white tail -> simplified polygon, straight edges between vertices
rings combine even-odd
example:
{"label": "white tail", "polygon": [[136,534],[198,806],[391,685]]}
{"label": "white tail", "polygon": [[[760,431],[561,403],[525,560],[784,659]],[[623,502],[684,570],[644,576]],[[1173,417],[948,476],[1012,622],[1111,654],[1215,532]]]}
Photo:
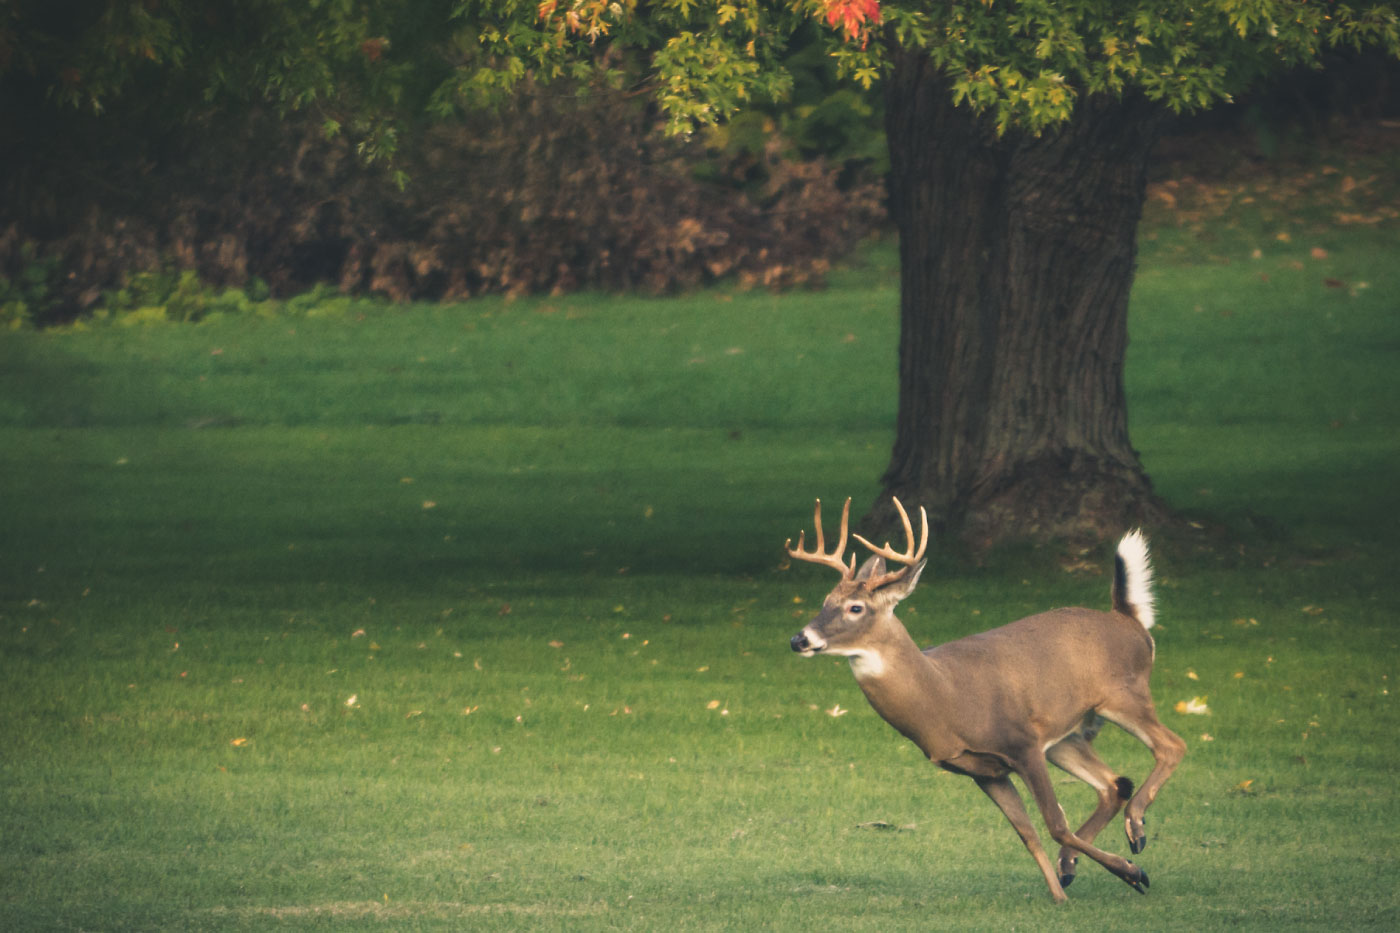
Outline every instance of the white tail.
{"label": "white tail", "polygon": [[[893,611],[913,591],[922,572],[929,532],[923,508],[918,547],[908,515],[896,498],[908,543],[903,553],[856,538],[874,553],[857,571],[844,558],[850,500],[843,512],[840,540],[833,554],[824,551],[819,500],[815,512],[817,550],[789,549],[791,557],[836,568],[843,576],[816,616],[790,642],[804,656],[827,654],[848,656],[858,684],[875,710],[942,768],[971,777],[1002,810],[1038,864],[1056,901],[1066,900],[1063,888],[1073,880],[1079,854],[1087,855],[1143,894],[1149,883],[1146,873],[1127,859],[1092,846],[1094,838],[1126,804],[1124,827],[1132,854],[1145,848],[1144,812],[1184,755],[1185,743],[1157,720],[1148,685],[1155,647],[1148,631],[1155,622],[1147,541],[1139,531],[1126,535],[1117,548],[1111,612],[1074,608],[1042,613],[921,652]],[[1118,724],[1149,747],[1156,765],[1135,794],[1132,780],[1117,774],[1094,753],[1091,743],[1105,720]],[[1073,832],[1052,788],[1046,760],[1092,786],[1099,796],[1095,812]],[[1059,848],[1058,872],[1046,854],[1009,775],[1021,776]],[[889,572],[886,560],[902,565]]]}
{"label": "white tail", "polygon": [[1119,543],[1116,553],[1113,599],[1114,608],[1136,618],[1146,630],[1155,626],[1155,600],[1152,589],[1153,574],[1146,540],[1140,530],[1134,530],[1123,537]]}

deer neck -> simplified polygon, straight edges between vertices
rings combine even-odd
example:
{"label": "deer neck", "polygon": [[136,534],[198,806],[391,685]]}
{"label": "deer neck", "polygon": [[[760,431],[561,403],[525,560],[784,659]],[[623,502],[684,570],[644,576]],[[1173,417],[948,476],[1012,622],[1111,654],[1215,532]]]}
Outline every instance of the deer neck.
{"label": "deer neck", "polygon": [[892,614],[858,650],[850,653],[851,669],[862,691],[876,712],[892,726],[916,744],[931,758],[945,757],[947,746],[955,740],[941,728],[944,714],[953,698],[947,695],[950,688],[932,660],[923,654],[900,621]]}

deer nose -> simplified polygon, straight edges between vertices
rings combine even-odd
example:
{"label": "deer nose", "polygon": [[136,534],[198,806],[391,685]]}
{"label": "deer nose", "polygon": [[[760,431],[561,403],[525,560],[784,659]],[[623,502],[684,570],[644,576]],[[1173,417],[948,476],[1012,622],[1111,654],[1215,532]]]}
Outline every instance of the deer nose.
{"label": "deer nose", "polygon": [[798,652],[809,650],[811,646],[805,632],[799,632],[797,635],[793,636],[790,643],[793,651]]}

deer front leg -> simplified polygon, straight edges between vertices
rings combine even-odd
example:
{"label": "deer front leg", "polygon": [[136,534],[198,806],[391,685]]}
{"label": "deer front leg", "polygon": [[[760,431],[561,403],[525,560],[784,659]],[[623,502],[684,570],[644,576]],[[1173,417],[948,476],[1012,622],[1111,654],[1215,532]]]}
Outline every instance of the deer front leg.
{"label": "deer front leg", "polygon": [[1093,859],[1139,892],[1145,894],[1150,883],[1145,871],[1126,859],[1095,847],[1071,832],[1065,814],[1054,793],[1044,759],[1041,755],[1035,755],[1016,763],[1016,769],[1030,790],[1052,837],[1063,847],[1073,849]]}
{"label": "deer front leg", "polygon": [[[1133,784],[1130,779],[1118,775],[1096,755],[1088,738],[1083,733],[1074,733],[1047,749],[1046,756],[1051,762],[1066,772],[1090,785],[1096,792],[1098,801],[1095,811],[1073,835],[1091,844],[1098,834],[1113,818],[1132,794]],[[1065,845],[1059,850],[1058,861],[1061,885],[1068,887],[1075,877],[1078,851]]]}
{"label": "deer front leg", "polygon": [[1019,795],[1009,778],[1004,776],[996,778],[973,777],[977,784],[1000,809],[1009,821],[1043,873],[1053,899],[1058,903],[1066,902],[1067,898]]}

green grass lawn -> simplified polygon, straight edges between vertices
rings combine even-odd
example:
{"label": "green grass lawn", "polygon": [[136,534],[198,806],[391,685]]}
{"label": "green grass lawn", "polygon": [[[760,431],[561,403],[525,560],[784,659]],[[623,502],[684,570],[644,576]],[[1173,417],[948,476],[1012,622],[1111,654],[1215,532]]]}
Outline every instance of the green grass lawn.
{"label": "green grass lawn", "polygon": [[[334,315],[231,316],[198,325],[10,333],[0,337],[0,894],[5,929],[1139,929],[1144,930],[1400,928],[1400,804],[1395,793],[1400,514],[1400,282],[1389,224],[1336,224],[1326,209],[1288,219],[1286,242],[1249,203],[1195,225],[1153,213],[1134,302],[1129,375],[1133,436],[1162,494],[1218,533],[1161,541],[1157,705],[1191,751],[1149,814],[1148,897],[1087,864],[1059,908],[1004,819],[968,780],[936,771],[867,708],[843,661],[798,659],[786,644],[833,581],[814,567],[784,568],[780,544],[810,522],[811,498],[871,500],[893,436],[896,300],[893,250],[877,245],[821,292],[781,295],[720,289],[669,300],[595,295],[406,308],[358,302]],[[978,565],[940,556],[900,615],[920,642],[944,641],[1052,606],[1108,604],[1107,549],[1084,558],[1048,547],[994,555]],[[1105,758],[1141,781],[1151,760],[1141,745],[1113,729],[1098,741]],[[1056,775],[1072,820],[1093,806],[1086,787]],[[1127,852],[1116,820],[1101,844]],[[1173,712],[1200,696],[1210,715]]]}

